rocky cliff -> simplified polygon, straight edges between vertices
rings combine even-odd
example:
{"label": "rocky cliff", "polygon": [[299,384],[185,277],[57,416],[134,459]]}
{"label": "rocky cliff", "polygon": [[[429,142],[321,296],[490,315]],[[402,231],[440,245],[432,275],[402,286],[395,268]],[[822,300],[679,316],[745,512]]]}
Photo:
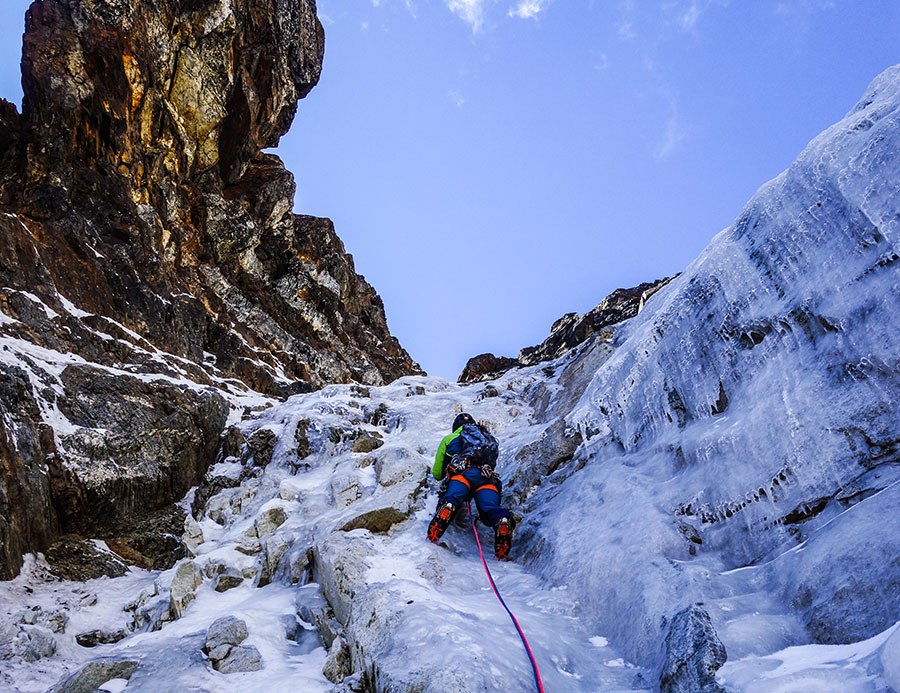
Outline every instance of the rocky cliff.
{"label": "rocky cliff", "polygon": [[457,381],[463,383],[477,382],[497,378],[511,368],[532,365],[558,358],[596,335],[605,334],[606,339],[612,339],[613,326],[635,316],[643,309],[645,302],[675,277],[670,277],[652,282],[646,282],[631,288],[618,288],[602,300],[596,307],[584,314],[568,313],[557,320],[551,327],[550,334],[541,344],[521,349],[517,358],[501,357],[488,353],[470,358]]}
{"label": "rocky cliff", "polygon": [[381,299],[357,272],[329,220],[292,214],[295,181],[277,157],[261,150],[276,146],[291,124],[298,102],[317,84],[325,40],[313,0],[214,0],[186,3],[175,0],[37,0],[27,12],[22,63],[24,98],[21,115],[9,102],[0,104],[0,375],[0,578],[15,575],[23,551],[44,548],[60,531],[82,531],[151,512],[183,496],[212,462],[229,411],[240,398],[310,391],[330,382],[384,383],[419,369],[388,331]]}

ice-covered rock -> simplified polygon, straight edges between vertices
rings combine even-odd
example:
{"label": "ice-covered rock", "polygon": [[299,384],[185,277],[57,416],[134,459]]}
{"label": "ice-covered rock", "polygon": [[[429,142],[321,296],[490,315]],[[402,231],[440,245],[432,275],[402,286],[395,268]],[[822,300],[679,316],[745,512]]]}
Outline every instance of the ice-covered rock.
{"label": "ice-covered rock", "polygon": [[21,625],[13,643],[13,650],[27,662],[34,662],[40,659],[51,656],[56,652],[57,644],[52,632],[48,629],[37,625]]}
{"label": "ice-covered rock", "polygon": [[189,514],[184,521],[184,532],[182,536],[182,540],[185,546],[194,554],[196,554],[196,550],[204,540],[202,528]]}
{"label": "ice-covered rock", "polygon": [[660,676],[660,693],[725,693],[723,689],[715,682],[715,673],[727,659],[727,654],[713,627],[708,612],[696,603],[673,616],[665,642],[665,658]]}
{"label": "ice-covered rock", "polygon": [[373,431],[364,431],[352,442],[351,451],[355,453],[368,453],[379,448],[383,445],[383,440],[381,435]]}
{"label": "ice-covered rock", "polygon": [[202,573],[194,561],[187,559],[178,564],[175,570],[170,589],[170,611],[172,618],[180,618],[189,605],[194,599],[197,588],[202,584]]}
{"label": "ice-covered rock", "polygon": [[243,646],[239,645],[231,648],[227,655],[213,663],[214,668],[221,673],[226,674],[256,671],[263,668],[261,656],[257,648],[253,646]]}
{"label": "ice-covered rock", "polygon": [[249,635],[245,621],[232,616],[217,619],[211,624],[207,630],[206,640],[204,646],[204,650],[208,652],[215,650],[223,645],[235,646],[243,642]]}
{"label": "ice-covered rock", "polygon": [[126,660],[103,659],[89,662],[81,667],[78,671],[50,689],[49,693],[93,693],[104,683],[113,679],[130,679],[139,665],[138,661]]}
{"label": "ice-covered rock", "polygon": [[261,538],[265,537],[273,532],[285,522],[286,518],[284,509],[280,506],[274,506],[259,515],[254,522],[257,537]]}
{"label": "ice-covered rock", "polygon": [[347,676],[352,673],[352,668],[350,652],[346,642],[341,638],[336,638],[329,649],[328,657],[323,668],[323,673],[328,680],[337,683],[341,682]]}

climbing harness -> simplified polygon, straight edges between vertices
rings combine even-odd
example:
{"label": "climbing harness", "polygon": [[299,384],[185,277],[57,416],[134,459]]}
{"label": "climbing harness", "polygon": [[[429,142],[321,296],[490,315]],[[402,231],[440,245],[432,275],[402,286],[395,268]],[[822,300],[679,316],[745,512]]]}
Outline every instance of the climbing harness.
{"label": "climbing harness", "polygon": [[512,612],[508,607],[499,592],[488,567],[482,549],[469,503],[466,505],[471,524],[472,529],[476,539],[480,556],[486,572],[494,592],[500,602],[510,617],[524,645],[532,667],[537,689],[540,693],[544,693],[542,683],[536,662],[526,638],[517,620]]}

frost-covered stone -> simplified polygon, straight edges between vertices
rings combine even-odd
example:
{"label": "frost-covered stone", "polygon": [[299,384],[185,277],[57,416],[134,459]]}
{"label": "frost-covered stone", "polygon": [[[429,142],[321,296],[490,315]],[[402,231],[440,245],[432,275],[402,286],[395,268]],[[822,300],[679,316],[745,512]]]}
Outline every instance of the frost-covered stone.
{"label": "frost-covered stone", "polygon": [[232,648],[227,656],[214,664],[214,668],[218,671],[225,674],[255,671],[262,669],[263,667],[261,656],[256,647],[252,646],[237,646]]}
{"label": "frost-covered stone", "polygon": [[34,662],[40,659],[51,656],[56,652],[57,644],[50,630],[41,626],[33,625],[22,625],[15,640],[15,650],[26,662]]}
{"label": "frost-covered stone", "polygon": [[195,597],[196,590],[202,583],[202,574],[196,563],[191,560],[183,560],[176,568],[170,589],[170,611],[173,618],[180,618],[190,603]]}
{"label": "frost-covered stone", "polygon": [[337,638],[333,642],[329,650],[327,659],[323,668],[323,673],[328,680],[334,683],[339,683],[352,672],[351,655],[348,647],[343,638]]}
{"label": "frost-covered stone", "polygon": [[359,477],[354,472],[335,475],[329,482],[329,487],[335,504],[339,507],[346,507],[357,501],[362,495],[362,489]]}
{"label": "frost-covered stone", "polygon": [[271,461],[273,452],[278,440],[277,434],[270,429],[262,428],[253,433],[247,441],[247,450],[252,459],[253,465],[259,467],[266,467]]}
{"label": "frost-covered stone", "polygon": [[359,533],[353,534],[337,533],[332,535],[325,541],[314,549],[316,573],[324,594],[338,621],[346,626],[349,619],[352,602],[357,592],[365,587],[365,576],[368,565],[367,559],[376,552],[371,537]]}
{"label": "frost-covered stone", "polygon": [[708,612],[699,605],[693,605],[681,611],[673,617],[665,641],[665,659],[660,676],[660,693],[725,693],[723,689],[715,682],[715,673],[727,659],[727,654],[712,625]]}
{"label": "frost-covered stone", "polygon": [[259,541],[255,524],[245,531],[239,538],[236,546],[236,550],[247,555],[257,555],[261,550],[261,545]]}
{"label": "frost-covered stone", "polygon": [[126,660],[105,659],[88,662],[76,672],[50,689],[49,693],[93,693],[104,683],[113,679],[130,679],[138,667],[138,661]]}
{"label": "frost-covered stone", "polygon": [[228,571],[217,576],[215,580],[214,590],[217,592],[224,592],[234,588],[243,583],[244,577],[235,571]]}
{"label": "frost-covered stone", "polygon": [[414,480],[419,481],[429,469],[421,457],[402,447],[385,447],[378,453],[375,463],[376,480],[380,486],[388,486],[405,481]]}
{"label": "frost-covered stone", "polygon": [[226,616],[218,619],[211,624],[207,630],[206,640],[204,647],[204,651],[211,652],[222,645],[228,645],[233,646],[238,645],[244,641],[248,636],[248,630],[245,622],[233,616]]}
{"label": "frost-covered stone", "polygon": [[91,648],[101,644],[113,644],[125,638],[127,634],[124,630],[108,631],[100,629],[96,629],[90,631],[78,634],[75,637],[76,642],[83,647]]}
{"label": "frost-covered stone", "polygon": [[262,538],[272,533],[286,521],[286,515],[284,509],[278,505],[269,509],[256,518],[254,523],[257,537]]}
{"label": "frost-covered stone", "polygon": [[192,554],[196,554],[196,550],[204,540],[202,528],[189,514],[184,521],[184,532],[182,536],[182,540],[185,545]]}
{"label": "frost-covered stone", "polygon": [[368,453],[381,447],[384,443],[381,435],[376,432],[364,431],[355,439],[351,447],[351,451],[355,453]]}
{"label": "frost-covered stone", "polygon": [[282,557],[290,547],[292,542],[290,538],[283,535],[272,535],[262,539],[262,560],[260,569],[258,586],[264,586],[270,583],[272,579],[275,575]]}

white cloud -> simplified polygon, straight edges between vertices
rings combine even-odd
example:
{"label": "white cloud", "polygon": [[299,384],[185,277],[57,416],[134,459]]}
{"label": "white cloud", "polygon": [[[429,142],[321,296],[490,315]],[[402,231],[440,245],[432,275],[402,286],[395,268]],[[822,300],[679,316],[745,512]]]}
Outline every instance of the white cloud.
{"label": "white cloud", "polygon": [[458,91],[454,89],[448,91],[447,96],[450,101],[458,108],[461,108],[466,102],[466,98]]}
{"label": "white cloud", "polygon": [[692,0],[689,7],[685,11],[680,14],[678,21],[682,29],[687,30],[692,30],[696,25],[701,13],[700,6],[696,0]]}
{"label": "white cloud", "polygon": [[466,22],[472,26],[473,33],[478,33],[481,29],[484,19],[484,8],[485,0],[445,0],[448,8]]}
{"label": "white cloud", "polygon": [[508,14],[511,17],[516,17],[524,19],[536,18],[549,4],[551,0],[519,0],[517,5],[509,9]]}
{"label": "white cloud", "polygon": [[617,34],[620,39],[627,41],[633,40],[636,36],[631,23],[627,22],[622,24],[618,27]]}
{"label": "white cloud", "polygon": [[669,109],[669,115],[665,124],[662,140],[652,153],[658,159],[666,159],[672,154],[687,137],[687,132],[680,119],[677,100],[671,96],[668,101]]}
{"label": "white cloud", "polygon": [[607,54],[603,52],[597,52],[592,68],[597,71],[602,71],[606,70],[609,66],[609,59]]}

